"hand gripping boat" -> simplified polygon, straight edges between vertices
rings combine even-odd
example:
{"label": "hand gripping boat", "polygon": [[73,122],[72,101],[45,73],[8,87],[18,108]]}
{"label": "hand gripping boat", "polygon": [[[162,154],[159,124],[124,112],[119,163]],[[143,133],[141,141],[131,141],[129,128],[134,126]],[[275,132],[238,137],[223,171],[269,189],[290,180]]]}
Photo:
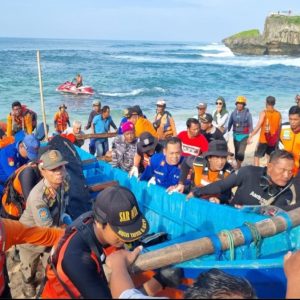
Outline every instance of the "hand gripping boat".
{"label": "hand gripping boat", "polygon": [[66,82],[60,85],[56,88],[56,91],[66,93],[70,93],[76,95],[93,95],[94,93],[94,91],[92,87],[88,86],[83,86],[76,88],[76,84],[69,81]]}

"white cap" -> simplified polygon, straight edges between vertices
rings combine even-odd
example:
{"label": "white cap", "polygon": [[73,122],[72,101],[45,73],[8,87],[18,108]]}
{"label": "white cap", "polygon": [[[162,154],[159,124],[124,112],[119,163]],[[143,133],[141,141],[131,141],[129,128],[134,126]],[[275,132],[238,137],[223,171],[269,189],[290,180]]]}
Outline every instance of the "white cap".
{"label": "white cap", "polygon": [[166,106],[166,102],[164,100],[160,99],[161,100],[158,100],[156,104],[160,106]]}

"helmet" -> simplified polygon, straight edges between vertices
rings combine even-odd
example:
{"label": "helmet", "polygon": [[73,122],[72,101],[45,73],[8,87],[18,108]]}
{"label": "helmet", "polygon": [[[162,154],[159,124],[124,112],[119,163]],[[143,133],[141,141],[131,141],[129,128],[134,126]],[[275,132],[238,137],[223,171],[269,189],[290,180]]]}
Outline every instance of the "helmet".
{"label": "helmet", "polygon": [[162,99],[159,99],[156,104],[156,105],[161,106],[166,106],[166,102]]}
{"label": "helmet", "polygon": [[247,100],[245,96],[237,96],[236,101],[234,102],[239,103],[241,103],[245,105],[246,105]]}

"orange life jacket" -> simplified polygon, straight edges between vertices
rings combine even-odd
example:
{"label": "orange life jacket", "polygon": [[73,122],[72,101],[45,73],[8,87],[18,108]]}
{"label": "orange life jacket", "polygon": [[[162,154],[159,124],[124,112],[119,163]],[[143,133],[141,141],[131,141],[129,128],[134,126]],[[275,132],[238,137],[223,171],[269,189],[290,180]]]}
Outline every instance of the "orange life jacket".
{"label": "orange life jacket", "polygon": [[6,258],[5,253],[3,250],[4,246],[5,233],[4,232],[2,221],[0,219],[0,297],[3,293],[5,288],[5,279],[4,272],[5,262]]}
{"label": "orange life jacket", "polygon": [[281,115],[278,111],[274,109],[275,110],[265,110],[265,116],[264,121],[261,127],[260,135],[259,139],[259,143],[268,143],[267,139],[266,138],[266,134],[268,134],[275,137],[273,138],[279,140],[279,136],[280,132],[279,133],[281,122]]}
{"label": "orange life jacket", "polygon": [[[77,299],[82,298],[81,294],[76,287],[65,273],[62,267],[62,262],[65,255],[66,250],[73,236],[78,233],[78,224],[74,225],[65,235],[61,240],[54,254],[50,257],[50,261],[46,268],[46,282],[43,289],[41,296],[44,299],[68,299],[72,298]],[[81,224],[80,230],[83,230],[84,226],[88,226],[93,220],[89,211],[80,219],[76,221]],[[95,262],[97,266],[97,271],[105,276],[101,263],[99,261],[100,259],[93,250],[91,253],[91,257]]]}
{"label": "orange life jacket", "polygon": [[66,111],[62,112],[61,113],[60,111],[56,113],[54,117],[54,121],[56,122],[56,128],[55,128],[57,132],[62,132],[66,129],[68,125],[69,117],[68,113]]}
{"label": "orange life jacket", "polygon": [[22,187],[20,181],[19,176],[24,169],[29,166],[34,168],[38,165],[34,163],[30,163],[25,165],[24,165],[17,169],[8,179],[5,184],[5,187],[1,201],[2,203],[2,210],[3,208],[2,215],[4,212],[4,216],[10,219],[19,220],[24,210],[25,210],[26,204],[23,194]]}
{"label": "orange life jacket", "polygon": [[231,173],[231,170],[227,169],[227,168],[220,171],[210,171],[207,165],[207,160],[202,157],[196,157],[193,163],[194,177],[194,182],[195,186],[200,187],[201,187],[213,182],[224,179]]}
{"label": "orange life jacket", "polygon": [[280,140],[285,150],[293,154],[294,156],[295,165],[297,169],[296,171],[295,169],[295,174],[296,174],[300,166],[300,132],[296,133],[293,132],[289,124],[285,125],[283,125],[281,131],[280,136]]}
{"label": "orange life jacket", "polygon": [[6,147],[6,146],[11,144],[15,142],[15,138],[12,136],[5,136],[1,139],[0,140],[0,149]]}

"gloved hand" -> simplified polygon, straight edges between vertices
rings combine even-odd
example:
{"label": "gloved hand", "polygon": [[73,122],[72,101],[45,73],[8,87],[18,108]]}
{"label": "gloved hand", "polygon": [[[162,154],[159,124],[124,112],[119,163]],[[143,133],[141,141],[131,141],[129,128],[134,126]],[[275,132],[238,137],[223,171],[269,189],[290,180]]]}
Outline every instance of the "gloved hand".
{"label": "gloved hand", "polygon": [[156,181],[154,175],[148,182],[147,186],[150,187],[151,183],[153,185],[156,185]]}
{"label": "gloved hand", "polygon": [[138,178],[139,174],[138,169],[136,166],[133,166],[129,172],[129,177],[131,178],[133,176],[137,178]]}

